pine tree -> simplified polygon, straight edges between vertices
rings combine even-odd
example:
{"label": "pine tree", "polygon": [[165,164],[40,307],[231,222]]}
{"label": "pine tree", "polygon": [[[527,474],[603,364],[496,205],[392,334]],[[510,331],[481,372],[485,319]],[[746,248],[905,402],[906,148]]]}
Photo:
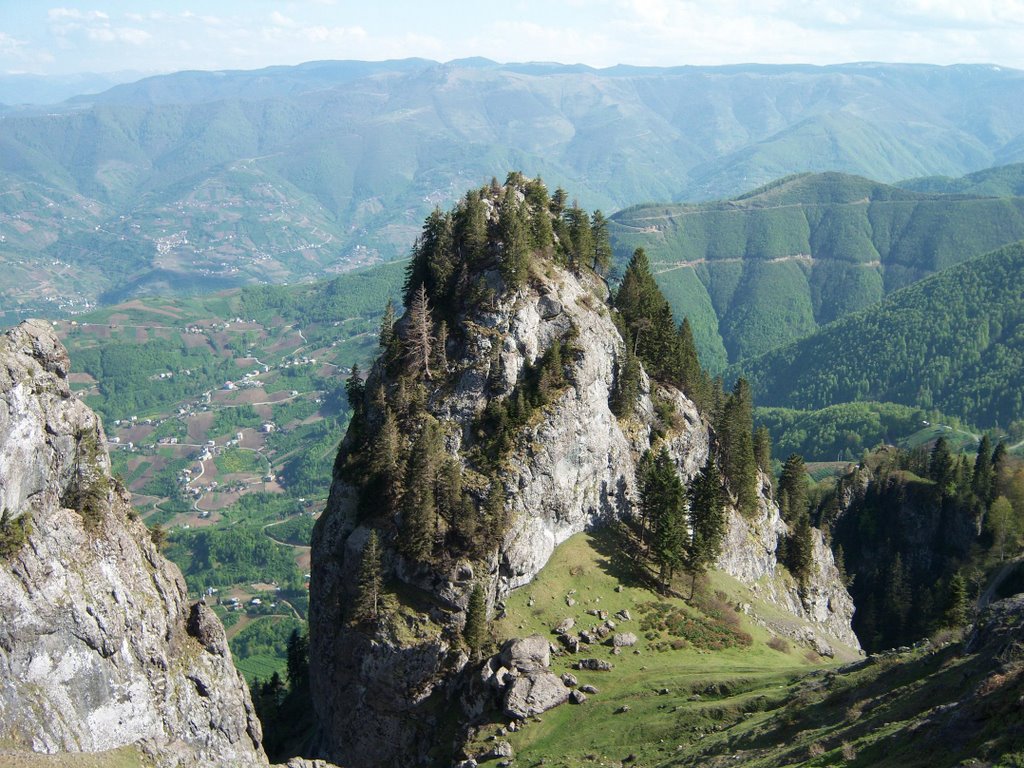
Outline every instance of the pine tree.
{"label": "pine tree", "polygon": [[431,379],[430,365],[434,341],[432,316],[425,287],[422,283],[414,295],[409,310],[409,320],[405,332],[406,359],[412,371],[422,373],[427,380]]}
{"label": "pine tree", "polygon": [[396,315],[394,305],[391,299],[388,298],[380,326],[378,339],[380,348],[386,351],[390,349],[392,344],[395,340],[395,331]]}
{"label": "pine tree", "polygon": [[956,468],[954,459],[949,449],[948,444],[944,437],[939,437],[931,452],[929,462],[929,476],[936,484],[937,492],[942,499],[952,497],[956,492]]}
{"label": "pine tree", "polygon": [[498,226],[502,244],[502,251],[499,269],[506,284],[512,291],[522,287],[525,283],[529,268],[530,244],[529,224],[525,207],[520,201],[514,188],[507,188],[498,209]]}
{"label": "pine tree", "polygon": [[787,566],[791,572],[797,579],[802,588],[811,573],[813,565],[813,534],[809,516],[806,512],[797,518],[786,547],[787,559]]}
{"label": "pine tree", "polygon": [[433,358],[432,363],[435,369],[447,374],[449,366],[447,357],[448,327],[446,320],[442,320],[439,325],[437,335],[433,347]]}
{"label": "pine tree", "polygon": [[655,563],[659,568],[659,578],[663,586],[667,587],[675,573],[686,565],[689,537],[687,529],[686,492],[666,448],[662,447],[653,460],[647,463],[647,473],[642,484],[641,497],[642,516],[651,522],[650,548]]}
{"label": "pine tree", "polygon": [[469,190],[455,212],[454,221],[454,248],[459,261],[474,270],[485,261],[488,255],[487,211],[478,190]]}
{"label": "pine tree", "polygon": [[489,630],[487,611],[486,595],[481,584],[477,582],[474,586],[469,599],[466,612],[466,621],[462,633],[463,639],[469,649],[473,660],[479,659],[482,650],[486,643]]}
{"label": "pine tree", "polygon": [[[365,393],[365,386],[358,364],[353,364],[350,375],[346,381],[345,388],[346,396],[351,415],[349,427],[346,437],[346,442],[357,448],[361,447],[366,436]],[[342,459],[342,452],[339,450],[338,459]]]}
{"label": "pine tree", "polygon": [[454,528],[464,500],[463,495],[463,470],[461,462],[456,458],[448,456],[444,458],[437,476],[435,491],[438,517],[443,523],[446,528]]}
{"label": "pine tree", "polygon": [[549,211],[554,220],[560,221],[567,206],[568,200],[568,195],[566,191],[559,186],[550,198],[549,203]]}
{"label": "pine tree", "polygon": [[525,197],[530,211],[529,219],[531,244],[533,249],[550,257],[554,242],[554,233],[550,208],[550,199],[546,188],[542,180],[538,178],[526,183],[524,190]]}
{"label": "pine tree", "polygon": [[308,685],[309,666],[308,655],[308,636],[295,628],[290,635],[287,644],[286,656],[288,681],[290,690],[296,691]]}
{"label": "pine tree", "polygon": [[691,574],[690,596],[692,600],[697,576],[704,572],[716,562],[721,552],[727,527],[727,520],[723,503],[721,478],[713,457],[710,453],[701,471],[694,479],[689,488],[689,518],[691,537],[687,552],[687,568]]}
{"label": "pine tree", "polygon": [[808,480],[803,457],[793,452],[786,460],[781,473],[778,488],[778,501],[782,518],[789,524],[808,512]]}
{"label": "pine tree", "polygon": [[365,384],[357,363],[352,366],[350,375],[346,381],[345,389],[348,404],[353,413],[357,412],[361,413],[364,407]]}
{"label": "pine tree", "polygon": [[549,402],[551,395],[566,385],[562,354],[563,349],[561,341],[556,338],[545,352],[540,362],[540,378],[538,384],[538,392],[541,404]]}
{"label": "pine tree", "polygon": [[574,201],[572,206],[564,213],[569,240],[567,252],[569,260],[569,266],[574,270],[578,270],[585,264],[589,265],[593,259],[594,245],[589,216],[586,211],[579,206],[578,202]]}
{"label": "pine tree", "polygon": [[682,377],[683,357],[680,333],[674,323],[671,309],[654,280],[647,257],[642,248],[637,248],[633,255],[617,291],[614,304],[620,314],[628,336],[627,342],[632,344],[634,352],[643,363],[649,374],[658,379],[678,383]]}
{"label": "pine tree", "polygon": [[897,552],[890,566],[885,583],[883,602],[883,613],[885,620],[887,640],[890,645],[896,645],[904,635],[907,623],[907,618],[912,605],[910,577],[907,570],[904,566],[901,554]]}
{"label": "pine tree", "polygon": [[993,450],[991,463],[992,467],[992,476],[993,478],[987,503],[991,504],[1002,491],[1002,487],[1004,478],[1004,472],[1007,462],[1007,449],[1004,442],[1000,441]]}
{"label": "pine tree", "polygon": [[413,248],[412,257],[406,268],[405,279],[403,287],[403,302],[406,307],[410,306],[416,292],[421,285],[425,286],[428,296],[443,297],[450,295],[455,271],[453,220],[452,216],[436,208],[425,221],[422,231]]}
{"label": "pine tree", "polygon": [[730,396],[726,399],[719,431],[723,457],[723,469],[731,491],[736,495],[738,508],[743,515],[751,516],[757,512],[757,466],[753,448],[753,418],[752,397],[748,382],[741,377],[737,381]]}
{"label": "pine tree", "polygon": [[397,418],[391,408],[385,403],[381,423],[373,440],[369,453],[369,469],[373,480],[368,486],[369,495],[373,496],[373,503],[383,501],[383,509],[388,513],[396,512],[403,493],[403,470],[401,454],[401,435]]}
{"label": "pine tree", "polygon": [[382,554],[376,530],[371,530],[363,549],[356,591],[351,617],[353,623],[377,626],[384,611]]}
{"label": "pine tree", "polygon": [[609,237],[607,220],[600,210],[595,210],[591,216],[591,239],[593,244],[592,269],[599,274],[605,274],[612,264],[613,254]]}
{"label": "pine tree", "polygon": [[691,325],[688,317],[684,317],[679,329],[678,347],[680,360],[678,365],[679,371],[679,384],[683,392],[702,409],[706,407],[709,383],[707,377],[700,364]]}
{"label": "pine tree", "polygon": [[402,553],[414,561],[423,563],[430,562],[433,553],[437,524],[436,518],[437,512],[435,492],[439,457],[442,452],[440,431],[435,421],[428,417],[424,422],[410,453],[406,478],[406,487],[401,504],[403,512],[399,542]]}
{"label": "pine tree", "polygon": [[969,600],[966,581],[960,573],[954,573],[948,583],[946,598],[946,605],[943,615],[943,626],[954,628],[961,627],[967,624],[969,613]]}
{"label": "pine tree", "polygon": [[641,372],[639,362],[630,347],[627,343],[616,360],[616,374],[609,404],[612,411],[618,418],[627,418],[632,415],[640,396]]}
{"label": "pine tree", "polygon": [[765,426],[761,425],[754,431],[754,447],[755,459],[758,467],[766,474],[770,473],[772,465],[771,452],[772,447],[771,442],[771,437],[769,431]]}

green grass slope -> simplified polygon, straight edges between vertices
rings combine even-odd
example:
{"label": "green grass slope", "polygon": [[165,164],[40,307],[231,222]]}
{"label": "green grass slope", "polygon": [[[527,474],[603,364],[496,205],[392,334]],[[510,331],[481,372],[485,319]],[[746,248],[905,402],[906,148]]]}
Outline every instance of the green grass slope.
{"label": "green grass slope", "polygon": [[[491,749],[495,737],[513,745],[515,765],[578,768],[593,766],[704,767],[847,766],[939,767],[971,764],[1018,765],[1024,754],[1024,730],[1018,715],[1024,680],[1020,619],[1024,608],[1020,598],[997,603],[977,621],[966,642],[944,639],[847,663],[824,664],[791,645],[774,640],[744,616],[739,622],[753,639],[748,647],[711,648],[698,634],[677,643],[653,617],[679,612],[695,625],[715,622],[702,609],[663,599],[627,581],[615,567],[614,544],[599,536],[579,535],[561,545],[533,583],[509,597],[506,616],[496,628],[500,636],[522,636],[534,630],[550,636],[550,626],[569,614],[587,622],[586,609],[629,610],[633,619],[618,626],[641,636],[636,652],[609,657],[615,666],[608,672],[573,671],[563,657],[553,656],[555,672],[571,671],[581,683],[599,689],[581,705],[566,704],[526,721],[519,731],[509,732],[501,722],[481,725],[467,751],[474,754]],[[726,594],[727,602],[751,599],[738,585],[716,574],[709,588]],[[577,599],[576,607],[566,607],[567,593]],[[754,599],[752,614],[767,609]]]}
{"label": "green grass slope", "polygon": [[885,295],[948,266],[1024,238],[1024,197],[987,198],[918,193],[842,173],[789,176],[731,201],[685,205],[647,205],[626,209],[612,217],[612,237],[620,259],[642,246],[647,251],[658,280],[678,316],[692,316],[695,335],[704,364],[715,370],[812,334],[818,327],[879,302]]}
{"label": "green grass slope", "polygon": [[[756,594],[723,574],[713,573],[692,604],[651,591],[637,580],[632,569],[621,561],[621,544],[611,530],[576,535],[558,547],[536,579],[507,598],[505,616],[494,628],[499,638],[525,636],[536,632],[554,639],[550,628],[567,616],[575,617],[579,628],[599,621],[587,611],[607,610],[609,616],[625,608],[631,619],[617,621],[617,631],[633,632],[640,640],[634,648],[623,648],[621,655],[610,655],[607,646],[595,646],[585,655],[608,659],[614,666],[608,673],[572,669],[573,655],[553,655],[552,667],[557,673],[572,672],[582,685],[592,684],[599,690],[578,707],[568,703],[527,722],[521,731],[504,735],[516,750],[516,765],[579,766],[619,764],[632,754],[636,765],[664,765],[666,761],[698,749],[705,735],[716,732],[749,711],[780,705],[792,680],[824,665],[821,659],[808,650],[774,636],[745,613],[735,610],[738,602],[751,606],[750,613],[777,622],[796,621],[757,599]],[[497,722],[479,728],[471,752],[488,750],[490,737],[504,724]],[[853,658],[848,648],[837,652]],[[568,607],[566,597],[573,597],[575,604]]]}
{"label": "green grass slope", "polygon": [[843,402],[875,400],[937,410],[983,428],[1007,424],[1024,417],[1024,390],[1020,374],[1024,369],[1024,244],[1017,243],[960,264],[889,296],[879,305],[833,323],[807,339],[747,361],[730,370],[748,377],[761,405],[816,409]]}

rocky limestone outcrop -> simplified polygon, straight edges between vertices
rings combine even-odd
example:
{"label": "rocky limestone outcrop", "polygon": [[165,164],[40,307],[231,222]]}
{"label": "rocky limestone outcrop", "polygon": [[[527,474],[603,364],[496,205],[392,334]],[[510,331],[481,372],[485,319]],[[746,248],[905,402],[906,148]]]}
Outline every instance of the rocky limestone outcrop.
{"label": "rocky limestone outcrop", "polygon": [[562,678],[550,671],[550,645],[547,639],[537,634],[531,637],[507,641],[500,653],[484,662],[480,675],[480,687],[484,696],[475,691],[463,699],[472,707],[477,707],[489,699],[509,717],[520,720],[546,711],[567,701],[570,692]]}
{"label": "rocky limestone outcrop", "polygon": [[835,564],[832,552],[817,529],[812,529],[814,566],[801,589],[788,575],[784,575],[776,557],[779,538],[787,533],[787,528],[775,503],[771,500],[770,489],[762,475],[762,487],[756,516],[751,519],[735,513],[730,514],[725,540],[716,567],[750,586],[762,599],[782,608],[791,616],[806,620],[806,624],[780,619],[753,617],[777,634],[787,636],[811,647],[821,655],[831,657],[836,653],[833,644],[837,641],[848,649],[859,649],[859,642],[851,627],[854,605]]}
{"label": "rocky limestone outcrop", "polygon": [[27,539],[0,563],[0,739],[40,752],[101,751],[135,743],[160,766],[265,766],[260,729],[244,680],[234,668],[222,626],[207,605],[190,603],[180,570],[160,555],[143,523],[133,517],[128,494],[111,479],[102,429],[97,416],[70,393],[67,354],[46,322],[26,321],[0,339],[0,504],[8,519],[27,531]]}
{"label": "rocky limestone outcrop", "polygon": [[[412,765],[422,744],[436,737],[435,724],[455,699],[458,676],[468,659],[456,649],[470,590],[482,581],[492,604],[533,579],[561,541],[603,521],[637,514],[636,463],[648,447],[657,418],[653,399],[671,404],[672,418],[665,440],[682,478],[693,478],[706,461],[712,438],[695,405],[680,392],[642,379],[640,400],[633,418],[620,422],[608,406],[623,345],[605,303],[606,287],[593,276],[581,278],[554,267],[517,292],[502,292],[497,271],[483,275],[494,297],[472,307],[452,332],[447,350],[448,370],[427,381],[427,409],[445,428],[446,452],[466,463],[477,438],[473,428],[490,401],[513,396],[524,368],[538,360],[556,339],[572,348],[563,358],[568,385],[517,433],[511,457],[501,463],[500,478],[511,525],[487,562],[456,562],[437,569],[415,568],[401,558],[392,542],[385,542],[385,571],[425,600],[417,600],[420,619],[403,612],[399,624],[370,633],[354,628],[347,619],[368,527],[360,518],[357,487],[337,471],[326,509],[313,532],[310,661],[320,672],[312,684],[325,756],[354,767]],[[720,566],[748,585],[768,583],[779,574],[774,555],[778,533],[784,529],[775,504],[763,498],[759,516],[752,521],[731,514],[729,539]],[[791,580],[765,590],[766,598],[820,626],[820,635],[857,646],[849,628],[852,606],[822,551],[820,583],[827,594],[805,606]],[[367,378],[366,391],[371,392],[383,376],[380,360]]]}

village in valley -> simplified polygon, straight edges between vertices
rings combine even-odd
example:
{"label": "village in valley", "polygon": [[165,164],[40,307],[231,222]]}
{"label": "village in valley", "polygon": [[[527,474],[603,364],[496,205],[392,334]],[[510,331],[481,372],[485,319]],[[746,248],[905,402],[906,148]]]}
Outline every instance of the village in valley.
{"label": "village in valley", "polygon": [[[251,678],[267,677],[280,668],[279,646],[306,620],[310,564],[309,535],[326,499],[331,464],[346,423],[344,385],[353,364],[364,364],[376,349],[375,324],[360,316],[302,325],[269,310],[257,318],[216,314],[240,295],[237,291],[210,299],[134,300],[105,310],[53,323],[77,363],[69,379],[77,396],[101,413],[113,468],[132,495],[133,507],[150,527],[157,527],[166,551],[183,570],[196,597],[203,595],[224,621],[240,668]],[[132,401],[119,397],[118,376],[135,388],[146,393]]]}

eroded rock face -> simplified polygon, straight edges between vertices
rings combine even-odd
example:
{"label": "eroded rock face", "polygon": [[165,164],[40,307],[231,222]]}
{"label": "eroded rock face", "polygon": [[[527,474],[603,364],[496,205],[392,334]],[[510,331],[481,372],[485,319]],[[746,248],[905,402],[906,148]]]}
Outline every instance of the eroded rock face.
{"label": "eroded rock face", "polygon": [[[443,572],[411,568],[385,540],[385,571],[426,598],[423,620],[402,619],[412,632],[378,631],[370,637],[347,622],[346,607],[353,599],[362,548],[369,531],[357,516],[357,490],[339,474],[335,477],[327,507],[314,532],[310,619],[314,701],[320,722],[325,756],[352,767],[414,765],[419,753],[412,748],[435,739],[438,713],[457,700],[456,683],[468,659],[455,651],[473,582],[484,582],[490,604],[499,603],[510,591],[531,581],[563,540],[601,522],[638,514],[636,464],[649,445],[656,418],[650,383],[644,376],[635,417],[621,422],[610,410],[617,360],[625,348],[602,298],[603,283],[588,283],[554,267],[547,276],[514,294],[497,292],[492,302],[472,310],[448,348],[449,371],[435,374],[427,389],[427,409],[445,428],[447,452],[463,460],[476,439],[472,426],[491,400],[510,397],[525,366],[537,360],[556,339],[570,343],[572,352],[563,356],[569,385],[521,429],[500,474],[512,525],[487,563],[454,563]],[[775,544],[783,527],[776,505],[762,498],[760,514],[752,521],[731,512],[730,532],[720,566],[745,583],[771,582],[765,597],[806,620],[819,622],[823,635],[846,629],[839,640],[857,642],[848,629],[852,607],[838,579],[823,601],[815,598],[805,607],[791,581],[776,580]],[[657,386],[656,398],[671,403],[675,419],[668,432],[668,448],[683,479],[692,479],[704,464],[712,443],[708,427],[691,401],[674,389]],[[384,683],[378,673],[382,657],[417,660],[405,666],[399,685]],[[367,382],[369,392],[382,375],[379,362]],[[371,697],[367,692],[385,686],[385,697]],[[487,283],[501,287],[496,274],[487,273]]]}
{"label": "eroded rock face", "polygon": [[233,665],[222,626],[207,606],[188,604],[186,586],[178,569],[157,552],[143,523],[132,518],[129,495],[112,481],[99,419],[69,392],[67,355],[47,323],[28,320],[0,339],[0,502],[11,518],[29,520],[30,533],[24,545],[0,566],[0,737],[42,752],[105,750],[136,743],[161,766],[266,765],[260,730],[245,683]]}
{"label": "eroded rock face", "polygon": [[788,531],[776,505],[771,499],[769,486],[762,475],[762,491],[756,516],[751,520],[734,512],[730,514],[727,534],[716,567],[755,589],[762,598],[782,608],[794,617],[806,620],[811,626],[798,625],[790,620],[760,620],[777,634],[784,635],[810,646],[822,655],[833,656],[832,644],[837,641],[848,649],[859,649],[860,645],[851,627],[854,610],[853,600],[844,586],[830,549],[817,529],[813,529],[814,545],[813,568],[802,591],[783,571],[776,558],[779,537]]}

